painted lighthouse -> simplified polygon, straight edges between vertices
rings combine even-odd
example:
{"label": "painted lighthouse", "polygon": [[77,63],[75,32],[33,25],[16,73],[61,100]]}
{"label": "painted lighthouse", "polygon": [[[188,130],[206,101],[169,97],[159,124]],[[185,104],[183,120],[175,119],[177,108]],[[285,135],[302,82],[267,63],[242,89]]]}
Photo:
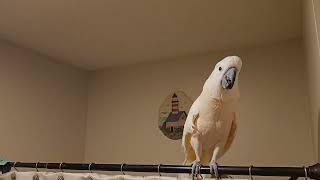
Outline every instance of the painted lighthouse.
{"label": "painted lighthouse", "polygon": [[171,105],[172,106],[171,111],[168,116],[164,122],[163,126],[171,132],[179,131],[183,130],[183,127],[185,123],[187,117],[187,113],[184,111],[180,111],[179,108],[179,101],[178,97],[176,93],[175,92],[172,96]]}

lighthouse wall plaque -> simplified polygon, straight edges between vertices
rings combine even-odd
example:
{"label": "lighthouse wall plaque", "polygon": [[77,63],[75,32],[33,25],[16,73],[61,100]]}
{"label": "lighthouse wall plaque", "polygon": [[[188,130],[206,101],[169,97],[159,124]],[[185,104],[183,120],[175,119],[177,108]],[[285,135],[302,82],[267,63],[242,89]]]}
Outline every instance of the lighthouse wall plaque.
{"label": "lighthouse wall plaque", "polygon": [[177,140],[182,138],[183,128],[187,115],[191,106],[193,102],[184,92],[180,91],[176,91],[171,94],[167,96],[165,100],[160,107],[159,112],[159,118],[158,125],[163,134],[170,139]]}

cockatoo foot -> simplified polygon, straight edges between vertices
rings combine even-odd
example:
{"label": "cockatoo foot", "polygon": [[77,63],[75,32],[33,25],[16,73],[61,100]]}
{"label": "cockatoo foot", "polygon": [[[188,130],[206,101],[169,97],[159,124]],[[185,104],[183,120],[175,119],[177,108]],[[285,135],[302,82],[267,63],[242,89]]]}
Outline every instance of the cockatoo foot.
{"label": "cockatoo foot", "polygon": [[191,176],[192,174],[192,180],[195,180],[193,179],[199,175],[201,176],[200,171],[201,166],[200,161],[194,161],[192,164],[192,171]]}
{"label": "cockatoo foot", "polygon": [[209,165],[210,169],[210,171],[211,175],[217,179],[221,179],[221,177],[218,172],[218,165],[215,161],[215,163],[213,163]]}

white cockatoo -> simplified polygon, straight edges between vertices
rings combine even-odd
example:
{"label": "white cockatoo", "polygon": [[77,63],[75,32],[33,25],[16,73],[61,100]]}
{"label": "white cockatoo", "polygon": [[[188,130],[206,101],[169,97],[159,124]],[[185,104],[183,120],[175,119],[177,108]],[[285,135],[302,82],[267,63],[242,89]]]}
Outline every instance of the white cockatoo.
{"label": "white cockatoo", "polygon": [[241,59],[237,56],[228,56],[216,64],[214,70],[204,84],[202,92],[192,105],[184,125],[182,144],[185,154],[184,165],[192,164],[192,178],[196,174],[198,174],[201,164],[208,164],[210,167],[210,171],[216,178],[220,178],[218,174],[217,165],[217,160],[226,153],[234,139],[237,126],[236,122],[238,118],[239,107],[238,107],[240,95],[239,88],[239,75],[242,65]]}

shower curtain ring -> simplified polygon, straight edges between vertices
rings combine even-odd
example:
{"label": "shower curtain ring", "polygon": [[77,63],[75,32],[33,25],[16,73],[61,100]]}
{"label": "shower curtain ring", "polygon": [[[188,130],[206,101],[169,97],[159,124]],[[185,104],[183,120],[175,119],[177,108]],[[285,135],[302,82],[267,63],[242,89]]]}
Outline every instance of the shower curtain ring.
{"label": "shower curtain ring", "polygon": [[88,167],[89,172],[92,173],[91,167],[93,163],[90,163]]}
{"label": "shower curtain ring", "polygon": [[59,166],[59,168],[61,171],[62,173],[63,171],[62,167],[63,163],[62,161]]}
{"label": "shower curtain ring", "polygon": [[303,165],[305,176],[305,180],[309,179],[308,178],[307,168],[304,166]]}
{"label": "shower curtain ring", "polygon": [[161,175],[160,170],[161,164],[159,164],[158,167],[158,173],[160,177]]}
{"label": "shower curtain ring", "polygon": [[15,164],[19,162],[14,162],[13,167],[17,172],[19,172],[17,168],[15,166],[17,165]]}
{"label": "shower curtain ring", "polygon": [[127,164],[122,163],[121,166],[121,171],[124,176],[125,174],[123,170],[123,166]]}
{"label": "shower curtain ring", "polygon": [[252,170],[251,172],[253,166],[251,165],[250,164],[249,171],[249,176],[251,180],[253,180],[252,174]]}
{"label": "shower curtain ring", "polygon": [[37,172],[39,172],[38,167],[38,163],[40,162],[37,162],[35,166]]}

